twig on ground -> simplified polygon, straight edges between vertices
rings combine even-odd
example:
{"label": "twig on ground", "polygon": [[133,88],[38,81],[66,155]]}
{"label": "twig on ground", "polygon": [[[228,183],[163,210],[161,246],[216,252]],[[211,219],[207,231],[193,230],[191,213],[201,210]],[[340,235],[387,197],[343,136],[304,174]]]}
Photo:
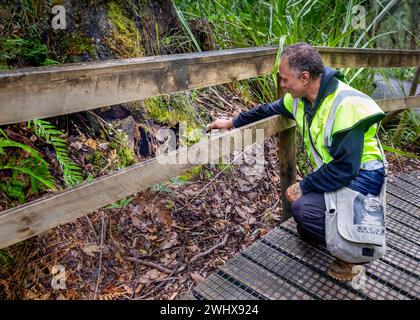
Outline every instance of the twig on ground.
{"label": "twig on ground", "polygon": [[176,274],[185,270],[185,266],[181,266],[180,268],[176,268],[175,270],[171,270],[167,268],[161,266],[157,264],[150,261],[147,261],[139,259],[132,257],[127,257],[126,260],[129,261],[136,262],[144,265],[158,270],[164,273],[171,274]]}
{"label": "twig on ground", "polygon": [[190,267],[191,263],[200,258],[201,257],[202,257],[209,254],[218,248],[224,246],[226,243],[228,239],[229,235],[229,233],[226,233],[222,241],[219,243],[215,245],[206,251],[198,254],[191,258],[191,259],[188,264],[188,270]]}
{"label": "twig on ground", "polygon": [[155,292],[156,292],[156,290],[163,286],[167,281],[171,281],[177,279],[177,277],[169,277],[158,281],[162,282],[161,283],[157,285],[154,289],[148,292],[141,296],[135,298],[132,300],[141,300],[146,298]]}
{"label": "twig on ground", "polygon": [[85,215],[85,217],[93,232],[95,236],[96,241],[98,244],[99,240],[99,239],[95,229],[93,225],[93,224],[88,216],[89,215]]}
{"label": "twig on ground", "polygon": [[99,261],[98,274],[95,291],[93,300],[96,300],[98,290],[100,281],[101,272],[102,266],[103,248],[103,244],[105,229],[105,221],[103,217],[102,218],[101,236],[100,245],[100,256]]}

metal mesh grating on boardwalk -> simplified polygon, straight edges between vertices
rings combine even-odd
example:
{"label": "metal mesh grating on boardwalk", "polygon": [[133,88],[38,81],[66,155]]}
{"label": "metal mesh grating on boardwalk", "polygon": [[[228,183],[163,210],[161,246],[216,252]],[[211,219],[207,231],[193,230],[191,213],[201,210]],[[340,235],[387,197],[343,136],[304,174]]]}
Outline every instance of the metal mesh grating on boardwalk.
{"label": "metal mesh grating on boardwalk", "polygon": [[225,265],[211,275],[202,283],[193,289],[183,298],[205,300],[211,299],[240,300],[271,299],[299,299],[318,300],[322,299],[379,300],[390,299],[395,300],[420,299],[420,172],[390,177],[387,192],[388,211],[387,216],[387,251],[384,257],[366,266],[364,279],[358,284],[337,281],[327,274],[327,270],[333,259],[329,254],[325,247],[308,245],[299,238],[294,221],[290,219],[253,244],[243,252],[229,260]]}

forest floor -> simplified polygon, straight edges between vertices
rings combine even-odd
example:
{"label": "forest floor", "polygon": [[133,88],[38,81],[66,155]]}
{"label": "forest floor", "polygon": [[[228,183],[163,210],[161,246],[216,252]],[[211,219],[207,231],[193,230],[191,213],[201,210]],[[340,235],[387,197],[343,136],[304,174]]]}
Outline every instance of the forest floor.
{"label": "forest floor", "polygon": [[[224,167],[207,165],[190,181],[170,180],[146,191],[136,194],[128,205],[112,208],[105,208],[8,248],[13,258],[12,262],[0,267],[0,298],[5,299],[152,299],[167,300],[178,299],[223,264],[280,223],[282,218],[277,150],[277,137],[272,137],[264,142],[264,165],[259,167],[254,157],[248,155],[242,163]],[[209,110],[213,118],[228,114],[234,114],[245,107],[236,94],[223,95],[224,102],[215,96],[207,96],[217,108]],[[420,170],[420,160],[388,154],[390,174]]]}

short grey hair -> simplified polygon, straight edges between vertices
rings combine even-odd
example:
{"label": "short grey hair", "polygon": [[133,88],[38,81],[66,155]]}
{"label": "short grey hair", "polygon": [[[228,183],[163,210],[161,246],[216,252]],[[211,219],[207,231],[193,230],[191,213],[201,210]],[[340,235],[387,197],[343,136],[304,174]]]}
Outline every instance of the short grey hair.
{"label": "short grey hair", "polygon": [[301,42],[293,45],[288,46],[282,51],[281,57],[287,58],[289,67],[295,71],[301,72],[305,71],[309,72],[311,77],[316,78],[320,76],[323,71],[324,64],[320,55],[319,52],[307,43]]}

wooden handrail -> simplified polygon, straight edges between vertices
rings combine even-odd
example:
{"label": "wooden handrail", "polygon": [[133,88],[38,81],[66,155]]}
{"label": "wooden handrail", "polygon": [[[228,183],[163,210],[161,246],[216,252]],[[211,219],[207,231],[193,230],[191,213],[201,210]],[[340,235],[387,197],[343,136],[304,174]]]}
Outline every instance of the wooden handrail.
{"label": "wooden handrail", "polygon": [[420,108],[420,96],[408,96],[410,97],[402,98],[396,98],[386,99],[376,100],[376,102],[381,108],[384,112],[388,112],[397,110],[415,108]]}
{"label": "wooden handrail", "polygon": [[[113,60],[97,62],[70,64],[57,66],[28,68],[0,72],[0,125],[67,114],[177,92],[195,88],[199,88],[267,75],[272,72],[278,47],[258,47],[254,48],[224,50],[196,53]],[[397,67],[420,66],[420,50],[391,50],[317,47],[326,65],[333,67]]]}

